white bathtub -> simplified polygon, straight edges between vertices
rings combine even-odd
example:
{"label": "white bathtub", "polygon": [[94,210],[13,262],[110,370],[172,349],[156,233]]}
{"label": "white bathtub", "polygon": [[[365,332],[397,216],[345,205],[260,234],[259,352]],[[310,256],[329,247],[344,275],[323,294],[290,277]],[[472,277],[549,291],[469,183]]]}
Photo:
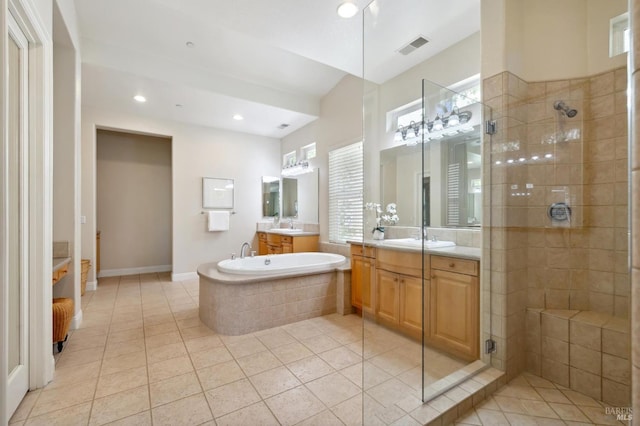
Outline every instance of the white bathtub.
{"label": "white bathtub", "polygon": [[265,255],[250,257],[222,260],[217,265],[217,269],[221,272],[242,275],[269,275],[293,273],[315,272],[327,270],[335,267],[341,264],[345,261],[345,257],[337,254],[316,252],[305,252],[301,253],[297,253],[273,255]]}

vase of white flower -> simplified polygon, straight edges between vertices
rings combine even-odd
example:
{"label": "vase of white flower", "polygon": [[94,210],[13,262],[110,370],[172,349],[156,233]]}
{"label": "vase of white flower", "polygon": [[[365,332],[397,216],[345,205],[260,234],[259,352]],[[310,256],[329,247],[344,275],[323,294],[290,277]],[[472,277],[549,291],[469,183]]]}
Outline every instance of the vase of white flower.
{"label": "vase of white flower", "polygon": [[376,225],[372,231],[372,238],[375,240],[383,240],[384,236],[385,228],[383,224],[391,225],[395,225],[399,220],[397,213],[397,208],[395,203],[389,203],[386,207],[385,212],[383,212],[379,203],[367,203],[365,207],[369,210],[374,210],[376,215]]}

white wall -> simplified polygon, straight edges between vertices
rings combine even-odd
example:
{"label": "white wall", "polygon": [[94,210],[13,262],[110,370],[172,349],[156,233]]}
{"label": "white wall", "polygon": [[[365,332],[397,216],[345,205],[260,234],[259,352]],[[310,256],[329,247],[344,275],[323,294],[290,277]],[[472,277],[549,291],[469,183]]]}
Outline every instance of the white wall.
{"label": "white wall", "polygon": [[[257,241],[253,241],[255,236],[256,222],[262,218],[261,193],[261,175],[277,176],[280,172],[280,140],[211,128],[193,126],[164,120],[157,120],[91,107],[84,107],[82,113],[82,210],[87,216],[87,232],[83,232],[82,256],[95,260],[96,204],[95,192],[96,184],[95,166],[96,156],[96,128],[119,130],[172,137],[172,174],[173,209],[172,230],[173,274],[182,278],[194,273],[200,264],[220,260],[239,250],[244,241],[252,242],[257,248]],[[201,214],[202,208],[201,177],[231,178],[235,180],[235,214],[231,218],[231,230],[226,232],[206,232],[205,215]]]}
{"label": "white wall", "polygon": [[[328,152],[339,147],[345,146],[362,140],[362,96],[363,90],[362,80],[347,74],[321,101],[320,118],[312,123],[290,134],[282,140],[282,154],[298,149],[312,142],[316,142],[316,158],[310,161],[311,166],[319,170],[319,209],[320,241],[328,241]],[[281,174],[278,169],[277,175]]]}
{"label": "white wall", "polygon": [[136,134],[98,130],[97,138],[97,228],[101,231],[100,248],[101,276],[123,275],[127,272],[136,274],[136,269],[151,272],[171,271],[171,210],[172,204],[171,181],[171,139]]}

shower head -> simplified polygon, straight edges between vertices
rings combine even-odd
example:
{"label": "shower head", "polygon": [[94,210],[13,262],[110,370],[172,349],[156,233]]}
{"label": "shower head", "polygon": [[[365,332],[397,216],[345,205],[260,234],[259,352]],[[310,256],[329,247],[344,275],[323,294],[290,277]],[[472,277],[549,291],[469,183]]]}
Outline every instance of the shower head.
{"label": "shower head", "polygon": [[559,111],[565,114],[567,117],[572,118],[576,116],[578,112],[576,109],[572,109],[562,101],[560,100],[561,101],[556,101],[554,104],[554,109]]}

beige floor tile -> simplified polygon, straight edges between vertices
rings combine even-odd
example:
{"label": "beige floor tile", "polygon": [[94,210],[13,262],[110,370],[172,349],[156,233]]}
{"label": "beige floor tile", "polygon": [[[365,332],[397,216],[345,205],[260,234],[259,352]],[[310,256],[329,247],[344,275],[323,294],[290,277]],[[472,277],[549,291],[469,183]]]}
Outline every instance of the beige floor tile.
{"label": "beige floor tile", "polygon": [[146,351],[138,351],[103,360],[102,367],[100,373],[103,376],[125,371],[134,368],[144,366],[147,364],[146,355]]}
{"label": "beige floor tile", "polygon": [[360,362],[363,360],[359,355],[348,349],[344,347],[340,347],[319,354],[317,355],[321,358],[335,369],[340,370]]}
{"label": "beige floor tile", "polygon": [[109,426],[152,426],[151,410],[147,410],[125,418],[108,423]]}
{"label": "beige floor tile", "polygon": [[115,373],[114,374],[104,375],[99,378],[95,396],[95,398],[99,398],[120,392],[130,389],[139,387],[148,384],[148,378],[146,366],[142,366]]}
{"label": "beige floor tile", "polygon": [[139,340],[144,339],[145,335],[144,334],[144,329],[140,327],[119,331],[111,332],[108,337],[108,343],[117,343],[134,340]]}
{"label": "beige floor tile", "polygon": [[363,399],[362,393],[333,407],[331,410],[345,425],[362,425]]}
{"label": "beige floor tile", "polygon": [[343,423],[329,410],[325,410],[320,413],[305,420],[299,423],[298,425],[303,426],[343,426]]}
{"label": "beige floor tile", "polygon": [[57,368],[54,373],[54,380],[46,386],[46,389],[51,389],[56,387],[63,386],[92,379],[96,379],[97,384],[97,378],[100,372],[102,361],[96,361],[78,366],[70,366],[62,368]]}
{"label": "beige floor tile", "polygon": [[221,426],[258,425],[265,426],[275,426],[280,425],[271,412],[263,402],[258,402],[256,403],[216,419],[216,425]]}
{"label": "beige floor tile", "polygon": [[153,364],[159,362],[171,359],[180,357],[187,356],[187,352],[186,348],[182,342],[178,342],[170,344],[147,350],[147,360],[149,364]]}
{"label": "beige floor tile", "polygon": [[145,324],[144,329],[144,337],[151,337],[155,335],[161,334],[165,334],[172,331],[178,331],[178,328],[174,320],[173,322],[161,323],[162,324],[149,325]]}
{"label": "beige floor tile", "polygon": [[272,349],[279,346],[296,342],[296,339],[289,334],[285,331],[281,329],[275,329],[275,330],[263,333],[256,333],[256,338],[262,342],[267,348]]}
{"label": "beige floor tile", "polygon": [[195,372],[188,373],[150,384],[149,388],[150,392],[151,407],[155,407],[175,401],[198,393],[202,393],[202,388]]}
{"label": "beige floor tile", "polygon": [[417,393],[412,395],[407,395],[403,398],[395,403],[395,405],[404,411],[408,413],[413,411],[423,405],[421,398],[420,400],[420,395],[421,394]]}
{"label": "beige floor tile", "polygon": [[299,342],[293,342],[295,343],[286,344],[272,349],[272,351],[282,362],[286,364],[314,355],[306,346]]}
{"label": "beige floor tile", "polygon": [[166,404],[152,409],[153,426],[158,426],[165,425],[169,426],[182,425],[197,425],[205,422],[213,418],[205,396],[201,393]]}
{"label": "beige floor tile", "polygon": [[494,398],[501,410],[501,411],[506,412],[521,414],[528,414],[527,410],[519,399],[500,395],[496,395]]}
{"label": "beige floor tile", "polygon": [[458,424],[471,425],[482,426],[480,419],[475,411],[475,410],[472,409],[462,415],[457,419],[455,424],[458,425]]}
{"label": "beige floor tile", "polygon": [[199,317],[195,316],[197,317],[190,317],[182,319],[176,321],[176,323],[179,329],[183,329],[195,327],[200,326],[204,326],[204,324],[200,321]]}
{"label": "beige floor tile", "polygon": [[592,407],[584,406],[580,408],[585,415],[595,424],[602,425],[620,425],[620,422],[617,421],[614,415],[610,415],[606,414],[604,407]]}
{"label": "beige floor tile", "polygon": [[165,333],[152,336],[145,338],[145,343],[148,350],[154,349],[165,345],[182,342],[182,337],[178,331],[173,331],[171,332]]}
{"label": "beige floor tile", "polygon": [[95,335],[84,335],[80,333],[80,330],[73,332],[69,339],[67,343],[64,344],[64,353],[71,353],[77,351],[81,351],[94,348],[104,348],[106,344],[107,338],[107,334]]}
{"label": "beige floor tile", "polygon": [[92,400],[96,389],[97,379],[92,379],[82,382],[78,382],[71,384],[54,388],[45,388],[37,399],[30,413],[30,416],[38,416],[50,412],[87,402]]}
{"label": "beige floor tile", "polygon": [[542,396],[544,400],[550,403],[571,404],[571,402],[561,391],[557,389],[545,388],[536,388],[537,392]]}
{"label": "beige floor tile", "polygon": [[[440,413],[432,407],[427,404],[424,404],[416,409],[410,413],[410,416],[421,424],[427,424],[432,421],[439,417],[441,413]],[[505,423],[502,425],[508,425],[505,418]],[[487,423],[485,424],[495,426],[491,423]],[[501,411],[499,415],[502,415]]]}
{"label": "beige floor tile", "polygon": [[420,426],[420,423],[419,423],[409,415],[405,415],[405,416],[390,424],[390,426]]}
{"label": "beige floor tile", "polygon": [[218,348],[224,346],[222,341],[219,336],[207,336],[198,338],[190,339],[185,341],[185,345],[189,353],[192,353],[207,350]]}
{"label": "beige floor tile", "polygon": [[303,340],[307,339],[323,334],[322,330],[315,326],[311,324],[305,323],[300,323],[296,324],[288,325],[283,327],[288,333],[298,340]]}
{"label": "beige floor tile", "polygon": [[324,352],[342,346],[342,345],[335,340],[330,337],[326,335],[319,335],[300,341],[307,347],[316,354]]}
{"label": "beige floor tile", "polygon": [[147,327],[156,326],[162,324],[166,324],[175,323],[175,320],[173,316],[170,312],[167,304],[167,312],[158,314],[150,315],[147,314],[148,310],[144,308],[144,312],[143,316],[144,318],[145,336]]}
{"label": "beige floor tile", "polygon": [[242,340],[229,343],[226,344],[227,348],[235,358],[239,358],[254,354],[260,352],[266,351],[268,349],[256,338],[252,336]]}
{"label": "beige floor tile", "polygon": [[255,354],[240,358],[236,360],[244,372],[248,376],[252,376],[280,366],[283,364],[269,351],[263,351]]}
{"label": "beige floor tile", "polygon": [[124,321],[112,322],[109,329],[110,333],[114,333],[121,332],[133,329],[141,328],[143,327],[143,323],[142,319],[131,321]]}
{"label": "beige floor tile", "polygon": [[215,332],[203,324],[198,326],[188,328],[180,329],[180,333],[185,341],[191,339],[215,335]]}
{"label": "beige floor tile", "polygon": [[215,348],[191,353],[190,356],[192,360],[195,369],[200,369],[218,364],[232,360],[233,360],[233,357],[229,351],[223,346]]}
{"label": "beige floor tile", "polygon": [[385,407],[389,407],[402,399],[407,395],[417,394],[419,397],[419,394],[407,385],[400,381],[394,378],[387,381],[368,390],[367,393],[379,403]]}
{"label": "beige floor tile", "polygon": [[285,367],[281,366],[250,377],[249,379],[263,399],[267,398],[298,386],[302,383]]}
{"label": "beige floor tile", "polygon": [[326,406],[330,408],[360,393],[360,388],[343,376],[336,372],[307,383],[306,387],[313,392],[315,396],[323,402]]}
{"label": "beige floor tile", "polygon": [[583,422],[589,422],[589,420],[579,408],[572,404],[550,403],[551,408],[557,413],[560,419],[565,420]]}
{"label": "beige floor tile", "polygon": [[28,392],[23,399],[9,421],[9,423],[16,423],[23,420],[27,419],[27,418],[33,407],[42,390],[38,388],[37,390]]}
{"label": "beige floor tile", "polygon": [[[505,412],[504,415],[507,419],[511,425],[526,426],[538,426],[538,423],[535,417],[524,414],[515,413],[511,412]],[[551,419],[546,419],[549,420]]]}
{"label": "beige floor tile", "polygon": [[149,383],[151,383],[190,372],[194,370],[190,358],[186,355],[180,357],[174,358],[148,365]]}
{"label": "beige floor tile", "polygon": [[292,362],[286,365],[289,370],[303,383],[306,383],[332,373],[335,371],[332,367],[316,355]]}
{"label": "beige floor tile", "polygon": [[523,400],[521,402],[529,414],[534,416],[550,418],[559,418],[555,411],[549,406],[549,404],[543,401]]}
{"label": "beige floor tile", "polygon": [[564,389],[563,388],[562,392],[570,401],[576,405],[581,406],[593,407],[600,408],[602,405],[591,397],[584,395],[572,390]]}
{"label": "beige floor tile", "polygon": [[258,402],[261,398],[251,384],[246,378],[238,381],[221,386],[214,389],[208,390],[205,394],[214,417],[217,418],[225,415]]}
{"label": "beige floor tile", "polygon": [[46,413],[46,414],[39,416],[31,416],[23,425],[38,426],[84,426],[88,423],[91,410],[91,402],[87,402],[81,404]]}
{"label": "beige floor tile", "polygon": [[480,408],[476,410],[476,411],[483,425],[500,426],[509,426],[510,424],[504,414],[500,411],[496,411],[487,409]]}
{"label": "beige floor tile", "polygon": [[196,372],[201,383],[203,389],[206,390],[212,389],[238,380],[246,378],[246,377],[242,370],[235,361],[232,360],[227,362],[217,364],[213,366],[197,370]]}
{"label": "beige floor tile", "polygon": [[131,341],[116,343],[107,343],[104,354],[104,358],[108,359],[123,355],[130,353],[144,351],[145,347],[144,340],[135,340]]}
{"label": "beige floor tile", "polygon": [[150,409],[148,387],[147,385],[129,390],[94,400],[89,425],[100,425],[128,417],[146,410]]}
{"label": "beige floor tile", "polygon": [[271,411],[282,425],[294,425],[325,410],[324,404],[318,399],[307,389],[303,385],[274,396],[265,401]]}

